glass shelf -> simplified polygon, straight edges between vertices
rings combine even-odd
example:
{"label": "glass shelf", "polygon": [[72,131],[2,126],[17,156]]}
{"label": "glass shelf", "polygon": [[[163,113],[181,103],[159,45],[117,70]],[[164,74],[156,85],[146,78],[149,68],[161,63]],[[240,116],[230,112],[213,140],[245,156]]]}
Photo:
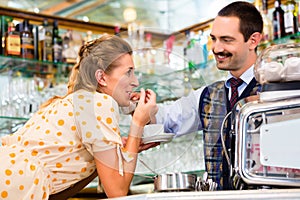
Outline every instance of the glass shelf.
{"label": "glass shelf", "polygon": [[66,80],[64,79],[68,77],[70,71],[73,66],[73,64],[65,63],[57,63],[35,60],[31,59],[27,59],[15,57],[3,56],[4,55],[0,56],[0,74],[4,75],[13,76],[32,77],[37,76],[46,78],[53,77],[57,79],[59,81]]}

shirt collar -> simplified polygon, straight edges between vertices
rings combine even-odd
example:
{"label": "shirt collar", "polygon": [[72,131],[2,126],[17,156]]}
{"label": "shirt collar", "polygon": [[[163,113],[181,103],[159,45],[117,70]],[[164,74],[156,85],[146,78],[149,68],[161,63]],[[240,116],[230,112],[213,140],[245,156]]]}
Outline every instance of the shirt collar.
{"label": "shirt collar", "polygon": [[[245,84],[246,83],[248,85],[250,83],[254,76],[254,65],[253,65],[243,73],[239,78],[243,80]],[[225,85],[228,89],[230,86],[230,84],[229,79],[233,77],[231,73],[228,73],[225,83]]]}

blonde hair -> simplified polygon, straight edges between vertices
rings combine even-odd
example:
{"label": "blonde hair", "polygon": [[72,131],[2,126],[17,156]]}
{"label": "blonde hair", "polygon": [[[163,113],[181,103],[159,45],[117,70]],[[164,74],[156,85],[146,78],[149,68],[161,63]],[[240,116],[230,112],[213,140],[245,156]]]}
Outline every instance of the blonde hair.
{"label": "blonde hair", "polygon": [[78,55],[78,61],[73,67],[69,78],[68,85],[68,90],[66,95],[62,97],[60,96],[55,96],[50,99],[41,106],[42,108],[45,107],[57,99],[61,99],[74,92],[80,89],[84,89],[92,92],[97,91],[98,85],[95,75],[96,70],[101,69],[106,73],[109,74],[114,68],[118,66],[117,59],[124,54],[128,54],[132,55],[132,49],[130,45],[124,40],[117,36],[109,35],[104,35],[97,39],[90,41],[80,47]]}

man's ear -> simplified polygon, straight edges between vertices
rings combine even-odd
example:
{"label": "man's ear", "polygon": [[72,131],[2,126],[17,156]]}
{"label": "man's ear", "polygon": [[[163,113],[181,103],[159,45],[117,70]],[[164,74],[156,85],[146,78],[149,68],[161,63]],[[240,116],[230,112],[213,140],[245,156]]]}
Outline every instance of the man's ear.
{"label": "man's ear", "polygon": [[262,34],[258,32],[256,32],[252,34],[249,39],[250,44],[250,48],[253,49],[255,49],[259,44],[262,38]]}
{"label": "man's ear", "polygon": [[107,86],[107,84],[105,80],[105,74],[103,70],[99,69],[97,71],[96,69],[95,76],[95,77],[97,81],[100,85],[101,86]]}

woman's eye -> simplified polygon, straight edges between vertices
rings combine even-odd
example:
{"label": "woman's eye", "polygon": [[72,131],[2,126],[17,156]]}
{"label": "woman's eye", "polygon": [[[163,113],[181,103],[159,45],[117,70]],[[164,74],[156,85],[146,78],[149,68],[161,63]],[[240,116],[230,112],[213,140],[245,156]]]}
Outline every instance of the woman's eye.
{"label": "woman's eye", "polygon": [[133,71],[133,69],[131,69],[127,71],[127,76],[131,76],[131,75]]}

